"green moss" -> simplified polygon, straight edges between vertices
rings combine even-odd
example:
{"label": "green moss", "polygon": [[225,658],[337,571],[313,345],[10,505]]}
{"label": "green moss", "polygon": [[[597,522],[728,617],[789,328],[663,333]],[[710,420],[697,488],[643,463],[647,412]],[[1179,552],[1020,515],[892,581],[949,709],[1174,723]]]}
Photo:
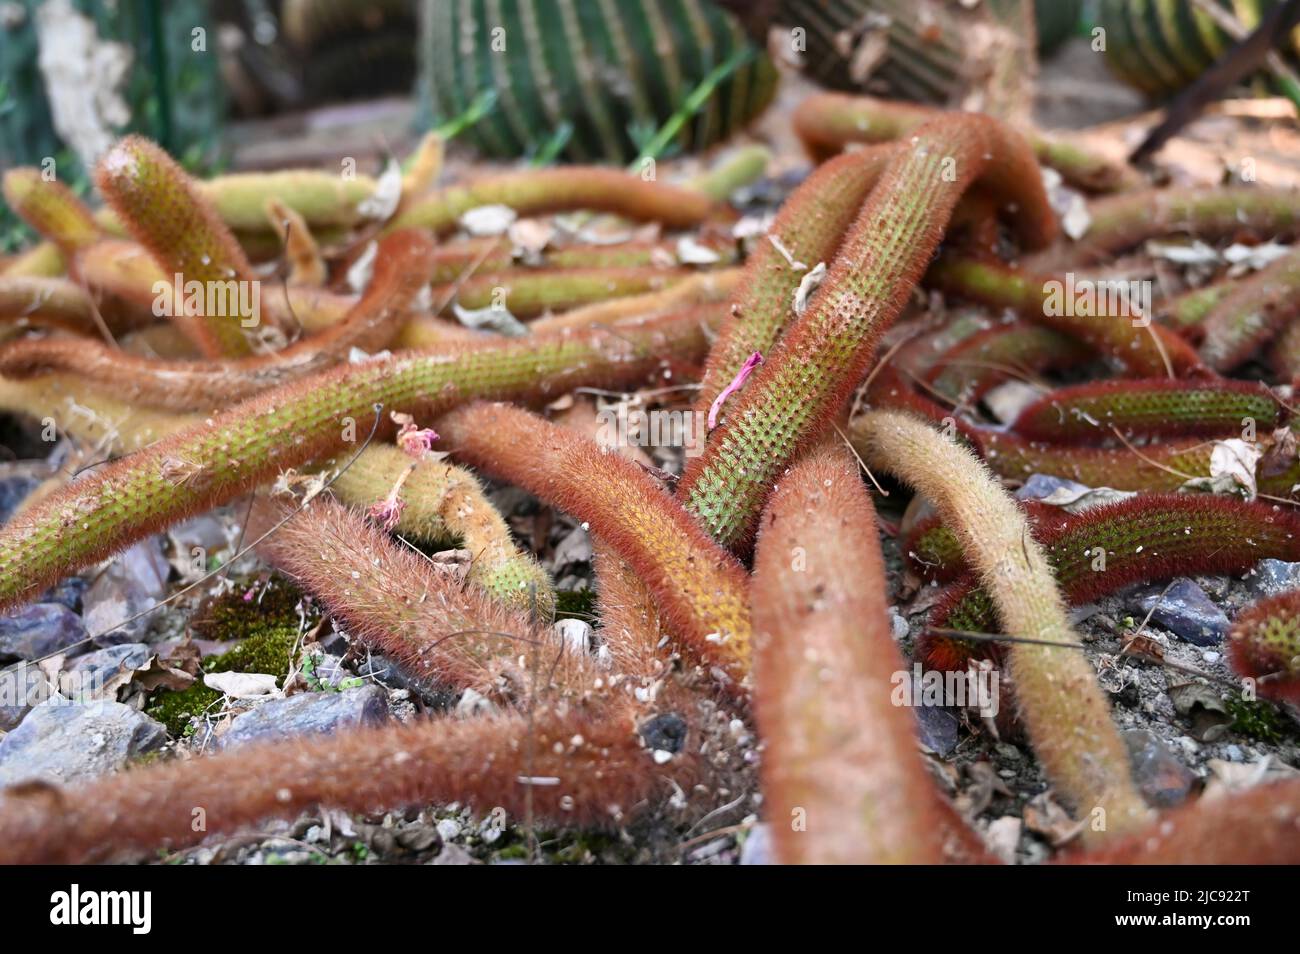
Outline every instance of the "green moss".
{"label": "green moss", "polygon": [[146,710],[148,715],[165,725],[172,736],[188,735],[192,730],[193,720],[218,703],[222,694],[199,682],[183,690],[166,690],[158,692]]}
{"label": "green moss", "polygon": [[1233,698],[1227,698],[1224,705],[1232,718],[1231,729],[1262,742],[1277,743],[1292,732],[1285,719],[1272,704],[1262,700],[1250,701]]}
{"label": "green moss", "polygon": [[[281,685],[292,665],[300,634],[314,623],[314,614],[301,618],[297,608],[302,598],[298,590],[284,581],[276,580],[251,601],[243,601],[242,590],[222,596],[209,603],[192,625],[194,632],[204,638],[226,641],[239,640],[228,652],[204,658],[201,667],[203,672],[249,672],[273,674]],[[219,703],[221,693],[204,685],[201,680],[184,690],[157,692],[147,710],[148,714],[164,724],[173,736],[189,734],[196,719]]]}

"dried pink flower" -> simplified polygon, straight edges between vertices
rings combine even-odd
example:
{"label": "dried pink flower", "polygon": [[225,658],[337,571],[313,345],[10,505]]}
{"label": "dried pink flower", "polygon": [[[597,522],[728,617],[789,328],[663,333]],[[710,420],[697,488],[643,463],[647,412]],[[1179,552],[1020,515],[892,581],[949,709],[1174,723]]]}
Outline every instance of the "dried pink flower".
{"label": "dried pink flower", "polygon": [[760,352],[755,351],[745,362],[731,382],[721,391],[713,402],[708,413],[707,425],[710,430],[716,426],[718,415],[723,405],[728,398],[742,387],[748,377],[757,366],[763,362],[763,358]]}

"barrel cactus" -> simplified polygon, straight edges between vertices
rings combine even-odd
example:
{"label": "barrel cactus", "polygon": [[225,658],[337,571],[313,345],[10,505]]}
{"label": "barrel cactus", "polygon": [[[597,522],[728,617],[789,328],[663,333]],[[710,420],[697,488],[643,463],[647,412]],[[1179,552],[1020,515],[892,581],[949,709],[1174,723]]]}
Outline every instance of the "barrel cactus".
{"label": "barrel cactus", "polygon": [[645,0],[529,0],[468,3],[425,0],[422,4],[422,91],[434,116],[445,121],[464,115],[495,90],[495,102],[461,137],[491,156],[516,156],[547,150],[579,162],[627,162],[636,156],[647,139],[678,111],[706,79],[722,76],[713,92],[682,127],[674,142],[682,150],[700,149],[724,138],[758,114],[773,96],[777,74],[769,60],[750,43],[735,18],[708,0],[682,0],[669,4]]}
{"label": "barrel cactus", "polygon": [[[1114,73],[1126,83],[1154,97],[1166,96],[1180,90],[1198,77],[1234,43],[1235,39],[1224,27],[1225,20],[1186,0],[1100,0],[1096,20],[1097,27],[1105,31],[1107,62]],[[1216,0],[1228,19],[1234,19],[1247,31],[1254,29],[1271,8],[1282,0]],[[1300,36],[1293,35],[1285,53],[1292,58],[1300,51]]]}

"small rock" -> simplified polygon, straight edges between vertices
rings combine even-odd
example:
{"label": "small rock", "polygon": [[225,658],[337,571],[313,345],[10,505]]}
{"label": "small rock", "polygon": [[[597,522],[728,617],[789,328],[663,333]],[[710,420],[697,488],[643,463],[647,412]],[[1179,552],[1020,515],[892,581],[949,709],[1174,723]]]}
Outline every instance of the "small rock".
{"label": "small rock", "polygon": [[170,567],[163,555],[159,538],[153,537],[139,543],[115,557],[91,585],[84,598],[86,629],[94,635],[96,644],[103,646],[140,641],[147,631],[151,621],[149,617],[131,618],[155,605],[165,590]]}
{"label": "small rock", "polygon": [[1014,864],[1022,830],[1022,819],[1007,815],[990,822],[985,838],[988,847],[1004,864]]}
{"label": "small rock", "polygon": [[183,580],[193,580],[201,577],[206,573],[209,560],[214,553],[224,550],[229,545],[223,523],[210,514],[204,514],[170,528],[166,533],[171,546],[171,564]]}
{"label": "small rock", "polygon": [[1050,475],[1034,473],[1030,476],[1021,487],[1016,490],[1015,497],[1020,500],[1042,500],[1061,490],[1077,495],[1085,493],[1091,489],[1085,485],[1066,479]]}
{"label": "small rock", "polygon": [[459,823],[452,819],[442,819],[437,822],[436,829],[438,836],[441,837],[444,843],[453,841],[461,834],[461,827]]}
{"label": "small rock", "polygon": [[774,864],[770,827],[767,823],[760,823],[753,826],[741,847],[740,860],[740,865],[769,865]]}
{"label": "small rock", "polygon": [[57,783],[80,781],[119,770],[132,758],[162,747],[168,739],[166,729],[159,723],[131,707],[112,701],[103,701],[81,704],[54,699],[35,707],[16,729],[0,740],[0,787],[36,779]]}
{"label": "small rock", "polygon": [[892,638],[896,641],[900,640],[906,637],[910,631],[910,627],[906,618],[899,614],[895,608],[891,607],[889,613],[891,632]]}
{"label": "small rock", "polygon": [[61,604],[76,612],[81,612],[83,605],[84,595],[89,585],[85,577],[73,576],[62,580],[43,594],[39,602]]}
{"label": "small rock", "polygon": [[941,757],[946,757],[955,749],[958,739],[959,718],[954,711],[946,707],[922,704],[912,707],[916,717],[920,741]]}
{"label": "small rock", "polygon": [[1125,742],[1128,748],[1135,779],[1145,799],[1153,808],[1168,808],[1179,805],[1188,797],[1196,780],[1195,776],[1160,739],[1147,730],[1134,729],[1123,732]]}
{"label": "small rock", "polygon": [[465,847],[455,844],[444,844],[443,848],[429,864],[436,865],[471,865],[479,863]]}
{"label": "small rock", "polygon": [[32,470],[29,462],[8,462],[0,472],[0,524],[8,521],[20,504],[41,482]]}
{"label": "small rock", "polygon": [[1187,578],[1178,578],[1166,589],[1145,589],[1138,596],[1138,604],[1143,614],[1150,613],[1153,622],[1184,640],[1200,646],[1219,645],[1231,624],[1224,612],[1209,599],[1199,585]]}
{"label": "small rock", "polygon": [[409,851],[417,853],[427,851],[439,842],[439,833],[435,828],[425,825],[420,825],[398,831],[396,838],[398,844]]}
{"label": "small rock", "polygon": [[1272,596],[1293,589],[1300,588],[1300,562],[1287,562],[1269,558],[1262,560],[1256,565],[1247,580],[1249,587],[1260,597]]}
{"label": "small rock", "polygon": [[126,672],[145,668],[152,655],[151,647],[142,643],[125,643],[95,651],[80,657],[67,665],[59,678],[64,696],[75,699],[85,699],[98,697],[110,681]]}
{"label": "small rock", "polygon": [[60,603],[39,603],[12,611],[0,617],[0,662],[10,662],[16,660],[36,660],[52,654],[86,648],[84,642],[87,632],[82,619],[75,613]]}
{"label": "small rock", "polygon": [[66,672],[84,673],[91,677],[105,681],[123,671],[144,668],[152,654],[150,646],[143,643],[124,643],[91,652],[74,660],[65,667]]}
{"label": "small rock", "polygon": [[377,685],[368,686],[337,692],[303,693],[283,699],[270,700],[235,718],[220,741],[222,746],[241,744],[254,740],[272,740],[308,734],[330,734],[341,728],[378,725],[388,720],[387,693]]}
{"label": "small rock", "polygon": [[10,732],[18,726],[30,711],[31,707],[26,705],[0,705],[0,732]]}
{"label": "small rock", "polygon": [[1244,756],[1242,748],[1235,744],[1230,744],[1224,751],[1225,758],[1231,762],[1240,762],[1244,761]]}
{"label": "small rock", "polygon": [[225,528],[217,518],[210,514],[204,514],[173,526],[167,532],[167,536],[179,557],[190,557],[192,548],[198,547],[210,554],[225,548],[228,544]]}

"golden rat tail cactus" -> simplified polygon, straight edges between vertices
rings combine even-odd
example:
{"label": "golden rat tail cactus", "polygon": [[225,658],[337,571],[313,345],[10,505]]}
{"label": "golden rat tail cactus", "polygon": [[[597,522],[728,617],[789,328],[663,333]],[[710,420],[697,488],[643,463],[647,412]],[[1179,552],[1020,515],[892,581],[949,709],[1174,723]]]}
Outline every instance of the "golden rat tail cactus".
{"label": "golden rat tail cactus", "polygon": [[1045,553],[1032,537],[1024,517],[1011,498],[969,451],[911,415],[884,411],[867,413],[858,425],[868,466],[899,475],[932,503],[958,536],[964,552],[992,596],[1007,633],[1035,642],[1011,644],[1010,673],[1028,733],[1049,777],[1080,814],[1095,813],[1107,832],[1126,832],[1145,822],[1149,815],[1129,774],[1128,757],[1089,663],[1079,650],[1055,644],[1077,644]]}
{"label": "golden rat tail cactus", "polygon": [[954,857],[981,857],[978,843],[939,794],[918,753],[915,725],[910,710],[895,704],[900,678],[911,678],[894,643],[886,611],[884,566],[875,533],[875,514],[853,456],[840,445],[812,452],[782,476],[764,514],[756,550],[753,598],[755,621],[755,683],[758,722],[766,741],[763,772],[765,798],[779,861],[786,863],[939,863]]}

